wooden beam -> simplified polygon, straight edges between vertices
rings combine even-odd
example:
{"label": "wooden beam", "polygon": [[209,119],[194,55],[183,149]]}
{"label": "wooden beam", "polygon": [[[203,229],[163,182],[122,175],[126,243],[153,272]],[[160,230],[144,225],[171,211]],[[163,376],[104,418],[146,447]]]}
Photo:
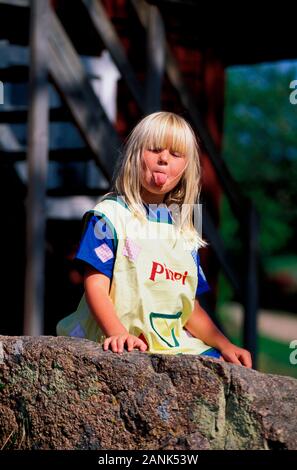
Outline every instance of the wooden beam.
{"label": "wooden beam", "polygon": [[200,3],[201,4],[200,0],[150,0],[150,4],[151,3],[158,6],[164,6],[164,5],[172,3],[173,4],[178,4],[182,6],[199,7]]}
{"label": "wooden beam", "polygon": [[[58,148],[60,149],[49,150],[49,161],[56,161],[62,163],[85,162],[93,160],[93,156],[88,148]],[[26,160],[26,152],[21,150],[8,151],[4,150],[0,150],[0,164],[14,164],[15,162],[24,161]]]}
{"label": "wooden beam", "polygon": [[48,197],[56,198],[65,197],[85,196],[86,197],[98,197],[106,194],[107,190],[105,189],[100,188],[80,187],[72,188],[70,189],[66,187],[60,187],[56,188],[48,189],[47,192]]}
{"label": "wooden beam", "polygon": [[259,216],[252,204],[250,203],[246,217],[246,223],[242,229],[242,236],[244,237],[246,249],[245,252],[245,272],[246,274],[244,278],[244,308],[245,312],[244,316],[243,341],[244,347],[250,351],[253,359],[253,368],[257,369],[257,355],[258,351],[257,336],[257,312],[259,307],[258,303],[259,299],[258,284],[259,250]]}
{"label": "wooden beam", "polygon": [[31,5],[30,28],[30,55],[29,102],[28,149],[28,182],[27,205],[26,240],[25,302],[24,325],[24,334],[36,336],[43,334],[44,312],[44,280],[45,246],[46,204],[46,192],[48,145],[48,108],[49,104],[47,70],[48,46],[47,35],[43,33],[48,30],[48,23],[49,9],[48,0],[32,0]]}
{"label": "wooden beam", "polygon": [[87,145],[93,153],[96,162],[106,177],[111,181],[118,156],[118,150],[121,144],[117,134],[113,126],[108,119],[99,99],[93,90],[79,57],[72,45],[55,12],[51,11],[50,19],[49,38],[49,68],[52,79],[60,94],[70,111]]}
{"label": "wooden beam", "polygon": [[14,65],[6,67],[0,68],[0,80],[5,83],[23,83],[28,82],[29,76],[29,70],[28,66],[20,65]]}
{"label": "wooden beam", "polygon": [[[2,111],[0,107],[0,123],[12,124],[19,123],[27,123],[28,113],[29,112],[27,107],[15,107],[11,108],[6,108]],[[67,122],[72,120],[72,116],[66,108],[60,107],[56,107],[49,110],[49,117],[50,121],[57,122]]]}
{"label": "wooden beam", "polygon": [[203,230],[214,252],[225,275],[230,282],[236,293],[241,298],[243,293],[242,286],[237,274],[234,269],[231,265],[230,261],[227,256],[224,244],[205,206],[204,203],[202,208],[203,214],[202,221],[203,219]]}
{"label": "wooden beam", "polygon": [[[0,0],[0,6],[3,5],[7,6],[20,7],[26,7],[26,8],[30,6],[30,0]],[[31,1],[32,3],[32,0]]]}
{"label": "wooden beam", "polygon": [[144,93],[126,56],[125,50],[119,38],[115,29],[101,4],[100,0],[82,0],[84,4],[95,29],[109,52],[120,72],[137,104],[142,111],[145,111],[144,100]]}
{"label": "wooden beam", "polygon": [[165,47],[166,43],[164,26],[162,18],[158,11],[157,7],[151,5],[149,6],[148,21],[147,46],[147,63],[146,86],[146,113],[149,114],[153,112],[161,110],[161,94],[164,71],[165,63]]}

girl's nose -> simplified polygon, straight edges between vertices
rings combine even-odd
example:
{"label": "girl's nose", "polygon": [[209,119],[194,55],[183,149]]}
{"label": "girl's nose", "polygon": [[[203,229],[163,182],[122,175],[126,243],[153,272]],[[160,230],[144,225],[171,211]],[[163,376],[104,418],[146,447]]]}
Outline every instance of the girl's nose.
{"label": "girl's nose", "polygon": [[164,149],[160,152],[159,156],[159,160],[164,161],[168,161],[169,152],[168,149]]}

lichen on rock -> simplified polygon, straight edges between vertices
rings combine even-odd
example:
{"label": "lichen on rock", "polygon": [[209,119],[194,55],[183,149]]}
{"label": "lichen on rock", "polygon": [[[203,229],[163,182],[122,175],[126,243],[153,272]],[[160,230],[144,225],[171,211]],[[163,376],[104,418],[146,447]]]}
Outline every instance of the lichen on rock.
{"label": "lichen on rock", "polygon": [[104,352],[100,346],[88,340],[62,337],[0,337],[0,449],[165,449],[195,450],[208,449],[297,449],[297,416],[296,403],[297,381],[292,378],[262,373],[207,357],[184,355],[153,355],[136,351],[119,354]]}

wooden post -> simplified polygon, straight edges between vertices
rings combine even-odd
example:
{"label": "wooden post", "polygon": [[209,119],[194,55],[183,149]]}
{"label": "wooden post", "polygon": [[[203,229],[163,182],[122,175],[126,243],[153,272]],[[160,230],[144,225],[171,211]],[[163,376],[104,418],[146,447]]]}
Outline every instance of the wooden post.
{"label": "wooden post", "polygon": [[161,93],[165,62],[165,49],[166,43],[164,27],[161,15],[157,7],[150,4],[149,9],[147,35],[147,63],[146,86],[146,110],[147,114],[161,110]]}
{"label": "wooden post", "polygon": [[48,0],[31,0],[30,30],[30,62],[29,95],[28,142],[28,180],[26,242],[25,304],[24,327],[24,334],[36,336],[43,334],[44,288],[45,242],[46,212],[46,188],[48,153],[48,91],[47,68],[48,52],[47,37],[49,9]]}
{"label": "wooden post", "polygon": [[57,89],[58,89],[87,145],[94,157],[96,163],[107,179],[111,181],[118,159],[118,153],[121,143],[117,133],[105,112],[87,77],[86,72],[80,59],[55,12],[51,10],[50,15],[48,64],[49,72]]}
{"label": "wooden post", "polygon": [[142,112],[144,109],[144,96],[142,87],[139,83],[127,58],[125,50],[118,36],[115,28],[109,18],[104,8],[99,0],[82,0],[90,17],[92,23],[103,43],[108,50],[113,60],[131,92],[131,93]]}
{"label": "wooden post", "polygon": [[253,205],[251,203],[248,207],[246,230],[245,236],[246,240],[245,244],[246,250],[245,256],[246,258],[245,266],[244,293],[244,312],[243,335],[243,341],[244,347],[250,351],[253,361],[253,368],[257,369],[257,322],[258,300],[258,244],[259,224],[258,215]]}

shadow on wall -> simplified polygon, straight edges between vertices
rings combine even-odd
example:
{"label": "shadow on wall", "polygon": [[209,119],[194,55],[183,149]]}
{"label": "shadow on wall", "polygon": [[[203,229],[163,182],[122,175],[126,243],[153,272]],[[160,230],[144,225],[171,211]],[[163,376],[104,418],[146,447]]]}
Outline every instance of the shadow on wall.
{"label": "shadow on wall", "polygon": [[0,171],[0,193],[1,227],[0,236],[2,277],[1,282],[1,303],[2,309],[1,313],[0,330],[1,334],[14,335],[22,334],[23,324],[24,281],[25,263],[25,211],[24,202],[26,191],[25,187],[19,178],[12,165],[1,164]]}
{"label": "shadow on wall", "polygon": [[59,320],[65,316],[75,311],[83,293],[83,266],[73,260],[79,243],[81,228],[81,222],[77,221],[49,220],[47,224],[46,270],[45,297],[45,335],[56,335],[56,325]]}
{"label": "shadow on wall", "polygon": [[[23,331],[24,297],[25,269],[26,225],[25,203],[26,189],[12,165],[2,165],[0,169],[0,204],[2,220],[2,229],[0,233],[2,275],[1,280],[1,304],[2,308],[0,326],[0,335],[21,335]],[[59,319],[75,310],[83,291],[81,268],[72,261],[80,235],[81,221],[51,221],[47,222],[46,244],[45,289],[45,335],[55,335],[55,326]]]}

